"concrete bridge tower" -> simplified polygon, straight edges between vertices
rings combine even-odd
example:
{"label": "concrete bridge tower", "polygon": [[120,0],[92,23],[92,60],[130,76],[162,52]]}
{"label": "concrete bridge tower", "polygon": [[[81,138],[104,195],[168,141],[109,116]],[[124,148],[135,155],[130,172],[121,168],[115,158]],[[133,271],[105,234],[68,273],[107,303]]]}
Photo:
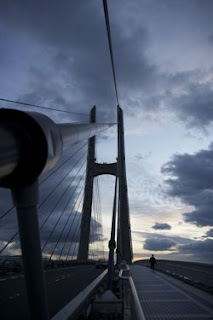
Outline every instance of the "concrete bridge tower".
{"label": "concrete bridge tower", "polygon": [[[108,164],[104,163],[97,163],[95,157],[95,137],[90,138],[88,144],[88,151],[87,168],[84,197],[82,216],[80,231],[80,238],[78,254],[78,260],[85,263],[88,259],[90,228],[92,207],[93,185],[94,177],[104,174],[110,174],[118,177],[119,185],[119,191],[118,200],[119,204],[118,215],[117,238],[117,247],[119,260],[124,260],[128,263],[132,263],[132,248],[131,231],[129,213],[128,192],[127,187],[126,172],[125,157],[124,136],[123,113],[122,109],[118,105],[117,110],[118,132],[118,153],[117,162]],[[90,114],[90,122],[93,123],[96,121],[96,109],[93,107]]]}

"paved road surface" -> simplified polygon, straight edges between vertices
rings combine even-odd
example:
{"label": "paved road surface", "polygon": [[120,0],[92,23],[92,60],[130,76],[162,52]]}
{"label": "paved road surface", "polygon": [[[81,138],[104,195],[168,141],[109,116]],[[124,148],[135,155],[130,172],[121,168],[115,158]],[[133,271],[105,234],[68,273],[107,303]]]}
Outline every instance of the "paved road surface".
{"label": "paved road surface", "polygon": [[[45,272],[47,284],[47,290],[49,307],[49,311],[51,318],[56,313],[64,306],[102,272],[104,270],[99,270],[95,269],[94,265],[85,265],[83,266],[74,266],[63,268],[49,270]],[[21,319],[22,320],[29,319],[29,315],[27,305],[25,286],[23,275],[20,274],[0,277],[0,319],[5,320]]]}

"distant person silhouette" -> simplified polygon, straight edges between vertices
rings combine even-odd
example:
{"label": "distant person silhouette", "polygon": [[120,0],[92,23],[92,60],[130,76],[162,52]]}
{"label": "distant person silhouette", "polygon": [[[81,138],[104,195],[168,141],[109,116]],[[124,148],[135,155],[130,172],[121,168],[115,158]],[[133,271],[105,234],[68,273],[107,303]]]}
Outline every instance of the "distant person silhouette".
{"label": "distant person silhouette", "polygon": [[155,255],[152,255],[149,261],[151,265],[151,269],[155,270],[153,269],[155,269],[156,260],[154,256]]}

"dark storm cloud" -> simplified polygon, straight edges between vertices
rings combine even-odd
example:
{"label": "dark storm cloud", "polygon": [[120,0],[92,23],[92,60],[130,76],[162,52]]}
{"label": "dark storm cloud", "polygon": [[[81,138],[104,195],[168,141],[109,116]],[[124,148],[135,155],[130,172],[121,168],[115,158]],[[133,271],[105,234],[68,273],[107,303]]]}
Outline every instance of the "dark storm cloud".
{"label": "dark storm cloud", "polygon": [[30,69],[31,88],[28,93],[19,96],[19,101],[24,101],[29,102],[32,104],[40,104],[41,106],[59,109],[64,111],[73,112],[73,114],[59,112],[42,109],[34,109],[30,111],[40,112],[45,114],[56,122],[89,122],[89,112],[92,106],[93,105],[84,105],[87,107],[83,110],[79,109],[79,102],[75,99],[77,99],[74,94],[70,100],[70,96],[65,94],[64,87],[64,79],[62,82],[58,73],[57,79],[54,75],[54,66],[49,69],[42,70],[33,68]]}
{"label": "dark storm cloud", "polygon": [[193,223],[199,226],[212,226],[213,224],[212,208],[213,202],[213,161],[212,163],[213,155],[213,145],[211,144],[208,150],[202,150],[192,155],[188,154],[178,155],[174,155],[172,160],[165,164],[162,168],[162,172],[170,175],[173,177],[166,180],[170,188],[168,192],[170,196],[177,197],[181,199],[185,203],[194,207],[193,211],[185,213],[184,216],[185,221]]}
{"label": "dark storm cloud", "polygon": [[[74,2],[66,1],[62,3],[55,0],[50,5],[49,1],[39,1],[33,2],[24,0],[20,1],[0,2],[0,20],[5,32],[14,33],[14,42],[18,35],[27,34],[29,48],[35,42],[41,46],[41,50],[36,59],[29,56],[29,71],[27,75],[30,85],[26,94],[21,95],[20,99],[35,103],[41,103],[56,106],[63,109],[89,113],[91,106],[95,104],[98,106],[98,118],[102,121],[111,121],[115,119],[115,98],[103,10],[101,1],[83,1]],[[143,109],[146,114],[152,115],[162,111],[162,104],[165,112],[172,111],[189,126],[206,126],[213,120],[212,95],[211,85],[198,85],[199,74],[195,75],[193,82],[189,74],[193,72],[180,72],[172,75],[159,72],[159,68],[152,62],[147,52],[150,42],[150,36],[145,25],[143,25],[143,14],[154,15],[160,10],[161,18],[174,15],[174,19],[178,21],[178,15],[182,13],[182,3],[176,2],[159,1],[158,3],[135,1],[130,3],[126,0],[121,7],[120,2],[109,2],[109,9],[115,58],[115,64],[118,83],[118,90],[126,112],[133,116]],[[196,16],[202,22],[212,6],[208,1],[203,7],[197,2],[184,4],[184,9],[189,18],[192,27]],[[185,88],[187,92],[177,98],[172,91],[177,85]],[[42,57],[46,54],[50,57],[46,60]],[[65,117],[61,114],[60,119],[64,122]],[[75,118],[75,120],[85,120],[85,118]]]}
{"label": "dark storm cloud", "polygon": [[[41,239],[43,243],[47,240],[50,245],[55,244],[59,238],[60,236],[60,240],[59,245],[62,245],[67,239],[67,235],[69,243],[72,240],[73,243],[79,242],[80,230],[80,226],[81,212],[72,212],[71,218],[68,219],[69,213],[66,213],[62,218],[60,222],[55,229],[53,233],[52,232],[53,228],[55,225],[58,219],[59,215],[54,217],[49,223],[45,225],[41,232]],[[91,230],[92,234],[90,242],[91,243],[96,241],[100,241],[102,238],[101,234],[98,231],[101,227],[100,223],[98,222],[92,217],[91,220]],[[64,226],[65,228],[63,232],[63,230]],[[68,231],[71,230],[70,232]]]}
{"label": "dark storm cloud", "polygon": [[[31,69],[32,89],[30,93],[22,97],[37,102],[49,100],[55,103],[59,99],[63,100],[62,104],[66,109],[69,100],[73,109],[80,108],[88,111],[92,104],[98,104],[102,119],[112,119],[112,108],[115,104],[115,98],[105,25],[102,3],[94,1],[90,2],[80,1],[76,3],[68,1],[62,4],[57,1],[51,1],[51,7],[47,1],[34,3],[26,1],[15,2],[9,3],[2,3],[0,9],[1,23],[9,29],[14,29],[15,33],[25,33],[29,35],[32,41],[37,41],[42,44],[43,48],[51,51],[50,62],[42,67],[42,53],[40,57],[40,70]],[[116,66],[120,92],[125,99],[127,88],[133,91],[147,87],[147,83],[153,82],[153,74],[155,67],[150,64],[145,57],[143,50],[147,42],[147,32],[141,23],[135,23],[133,17],[134,12],[122,15],[122,24],[117,24],[112,5],[111,15]],[[129,27],[129,15],[132,15],[131,29]],[[62,81],[53,80],[61,77]],[[136,5],[140,10],[140,6],[136,1]],[[65,94],[66,98],[60,98]],[[111,7],[109,4],[109,12]]]}
{"label": "dark storm cloud", "polygon": [[180,244],[186,244],[190,242],[190,240],[189,238],[179,237],[181,236],[167,235],[165,237],[165,235],[153,233],[142,232],[134,231],[133,229],[132,233],[138,237],[142,238],[141,239],[145,238],[146,239],[153,239],[153,238],[161,240],[166,238],[169,239],[174,242]]}
{"label": "dark storm cloud", "polygon": [[143,247],[145,249],[151,251],[158,251],[171,250],[176,244],[176,242],[168,238],[164,238],[158,239],[160,238],[149,238],[151,239],[146,239],[144,244]]}
{"label": "dark storm cloud", "polygon": [[[70,212],[65,212],[58,223],[58,220],[62,212],[56,211],[50,218],[44,226],[40,231],[41,243],[42,249],[47,240],[47,244],[45,247],[44,252],[51,252],[56,245],[56,248],[62,248],[65,244],[67,247],[69,243],[75,244],[79,242],[80,230],[80,224],[81,212]],[[15,212],[13,212],[10,217],[11,218],[4,222],[3,228],[1,228],[1,235],[0,248],[1,250],[11,237],[17,232],[18,228],[16,216]],[[100,232],[102,225],[92,217],[91,222],[92,237],[90,243],[97,241],[102,241],[103,237]],[[14,250],[20,249],[19,236],[17,235],[10,244],[3,252],[4,255],[14,253]],[[59,239],[58,245],[56,244]]]}
{"label": "dark storm cloud", "polygon": [[[206,239],[202,241],[192,240],[188,238],[184,238],[175,236],[167,236],[144,233],[137,233],[138,235],[141,234],[141,236],[146,238],[143,247],[145,249],[153,252],[166,251],[166,250],[171,251],[173,256],[177,259],[184,260],[189,259],[186,257],[190,256],[190,260],[198,261],[202,262],[211,263],[213,262],[213,239]],[[209,234],[212,234],[211,229]]]}
{"label": "dark storm cloud", "polygon": [[[171,252],[167,258],[169,259],[186,260],[204,262],[209,263],[213,263],[213,256],[212,251],[213,239],[206,239],[202,241],[198,240],[193,240],[189,238],[185,238],[177,236],[171,236],[149,233],[142,232],[138,232],[132,231],[133,235],[137,235],[137,237],[141,237],[141,239],[145,239],[143,247],[145,249],[154,252],[164,251],[167,250]],[[209,234],[212,234],[211,229]]]}
{"label": "dark storm cloud", "polygon": [[201,255],[206,254],[213,255],[213,240],[209,239],[208,239],[204,241],[194,241],[188,244],[183,245],[179,246],[179,251],[182,252],[186,253],[197,254]]}
{"label": "dark storm cloud", "polygon": [[[1,3],[1,21],[9,28],[14,28],[16,33],[23,32],[27,34],[31,37],[31,41],[37,41],[43,46],[43,50],[51,48],[50,62],[46,65],[42,66],[43,61],[42,54],[40,56],[41,66],[36,68],[31,69],[32,91],[23,98],[39,102],[49,100],[55,104],[60,99],[64,107],[73,110],[81,108],[88,111],[93,104],[100,102],[99,98],[107,101],[114,98],[114,94],[111,80],[112,75],[109,66],[109,56],[104,25],[103,12],[101,3],[80,1],[77,3],[67,1],[63,4],[56,1],[51,1],[51,9],[48,1],[39,1],[35,3],[26,1],[9,3]],[[62,97],[68,95],[67,98]]]}
{"label": "dark storm cloud", "polygon": [[208,38],[209,41],[212,45],[213,43],[213,33],[209,35]]}
{"label": "dark storm cloud", "polygon": [[176,107],[176,111],[180,119],[188,125],[192,127],[199,127],[204,128],[210,124],[213,120],[213,94],[212,85],[210,82],[205,84],[201,84],[199,82],[186,85],[186,89],[187,93],[185,93],[178,98],[174,100],[174,106]]}
{"label": "dark storm cloud", "polygon": [[152,226],[153,229],[160,230],[170,230],[171,228],[171,226],[169,224],[165,223],[160,223],[156,222],[155,225]]}

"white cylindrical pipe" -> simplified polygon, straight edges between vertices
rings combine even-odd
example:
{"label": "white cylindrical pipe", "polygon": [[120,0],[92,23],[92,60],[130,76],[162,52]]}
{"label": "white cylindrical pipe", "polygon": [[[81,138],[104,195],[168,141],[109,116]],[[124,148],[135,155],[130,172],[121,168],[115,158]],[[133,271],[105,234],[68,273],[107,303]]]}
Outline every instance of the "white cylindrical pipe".
{"label": "white cylindrical pipe", "polygon": [[72,145],[77,143],[85,139],[88,139],[93,136],[104,130],[105,130],[112,126],[113,124],[108,123],[98,124],[94,123],[86,124],[70,124],[67,123],[63,124],[59,124],[57,125],[62,137],[63,143],[63,150],[67,149],[68,148]]}
{"label": "white cylindrical pipe", "polygon": [[89,138],[113,125],[105,123],[101,124],[92,123],[88,124],[75,124],[71,123],[57,124],[48,117],[40,113],[30,112],[25,112],[9,109],[0,109],[0,186],[11,187],[21,184],[31,183],[39,176],[41,172],[49,170],[54,167],[60,158],[63,151],[82,140]]}

